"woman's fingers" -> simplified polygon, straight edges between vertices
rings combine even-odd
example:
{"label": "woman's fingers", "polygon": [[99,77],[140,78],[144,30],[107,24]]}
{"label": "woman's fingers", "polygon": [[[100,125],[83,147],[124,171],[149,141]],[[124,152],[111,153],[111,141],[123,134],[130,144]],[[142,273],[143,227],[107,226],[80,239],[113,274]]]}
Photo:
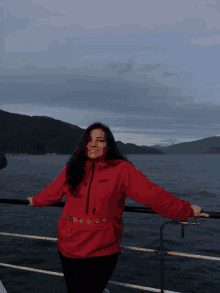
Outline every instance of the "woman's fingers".
{"label": "woman's fingers", "polygon": [[33,197],[28,197],[29,203],[29,205],[33,205],[32,198]]}
{"label": "woman's fingers", "polygon": [[194,212],[194,216],[199,216],[201,209],[202,208],[194,205],[190,207],[192,208]]}
{"label": "woman's fingers", "polygon": [[200,213],[200,215],[198,216],[209,217],[209,215],[205,213]]}
{"label": "woman's fingers", "polygon": [[200,216],[205,217],[209,217],[209,215],[205,213],[201,213],[201,207],[199,207],[194,205],[190,207],[194,210],[194,216],[196,217]]}

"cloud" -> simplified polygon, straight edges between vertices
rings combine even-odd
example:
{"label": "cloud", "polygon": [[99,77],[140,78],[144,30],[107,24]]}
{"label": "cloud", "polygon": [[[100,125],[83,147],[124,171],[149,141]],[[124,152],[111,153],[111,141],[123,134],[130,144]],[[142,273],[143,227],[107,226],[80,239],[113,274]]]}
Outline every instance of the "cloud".
{"label": "cloud", "polygon": [[[39,28],[43,28],[49,36],[55,35],[59,38],[68,36],[71,37],[95,37],[100,36],[106,33],[112,36],[121,36],[127,34],[133,34],[140,35],[148,32],[161,33],[167,33],[172,30],[178,33],[202,33],[213,29],[220,30],[219,13],[213,7],[218,9],[219,5],[210,4],[210,1],[176,1],[172,0],[162,1],[150,1],[138,0],[134,1],[127,0],[104,2],[102,0],[86,1],[67,1],[43,0],[33,0],[32,2],[24,1],[22,5],[17,1],[3,1],[5,9],[10,10],[16,15],[16,18],[21,18],[18,22],[22,22],[22,18],[30,20],[31,26]],[[15,21],[11,18],[12,25]],[[164,13],[158,13],[158,9]]]}
{"label": "cloud", "polygon": [[207,7],[210,7],[214,8],[220,15],[220,2],[219,1],[215,1],[215,3],[211,4],[209,3],[204,5]]}
{"label": "cloud", "polygon": [[209,47],[207,46],[219,45],[220,43],[220,35],[212,35],[214,36],[204,37],[198,37],[197,39],[191,38],[190,41],[185,41],[186,45],[188,43],[200,46]]}
{"label": "cloud", "polygon": [[215,88],[220,89],[220,84],[214,85],[209,84],[211,85],[206,87],[207,88]]}
{"label": "cloud", "polygon": [[7,18],[4,17],[4,10],[1,6],[0,8],[0,20],[1,18],[0,27],[0,66],[4,67],[7,63],[7,57],[4,49],[5,45],[5,41],[4,36],[6,36],[10,33],[13,33],[18,30],[24,30],[30,23],[28,18],[18,18],[13,15],[12,15],[10,11],[7,12]]}
{"label": "cloud", "polygon": [[133,60],[129,60],[124,63],[115,62],[111,62],[102,68],[105,70],[109,72],[110,71],[115,71],[117,72],[117,76],[124,75],[128,72],[133,70]]}
{"label": "cloud", "polygon": [[170,55],[166,57],[158,57],[164,59],[169,59],[173,57],[173,55]]}
{"label": "cloud", "polygon": [[[141,28],[147,28],[151,30],[160,28],[160,32],[162,32],[162,26],[168,24],[175,29],[176,25],[179,31],[182,22],[189,33],[197,27],[198,30],[198,22],[200,19],[204,19],[208,29],[212,27],[214,23],[218,22],[219,14],[217,11],[220,5],[210,4],[210,0],[202,1],[193,0],[189,1],[162,0],[149,2],[144,0],[123,0],[119,1],[115,0],[108,2],[100,0],[88,1],[61,1],[63,2],[52,0],[45,1],[43,0],[33,0],[32,5],[36,7],[41,6],[54,13],[59,12],[59,16],[52,15],[41,20],[44,21],[50,21],[51,25],[56,26],[67,26],[74,22],[84,28],[91,31],[109,27],[116,28],[115,34],[119,28],[118,34],[122,32],[126,27],[122,28],[123,25],[130,25],[127,32],[136,33],[140,33]],[[162,13],[158,13],[158,9],[164,12]],[[133,24],[137,24],[136,28]]]}
{"label": "cloud", "polygon": [[64,80],[64,75],[39,76],[36,81],[36,76],[21,76],[13,78],[5,76],[1,78],[0,88],[1,90],[1,103],[16,103],[18,91],[23,98],[19,100],[23,104],[41,105],[44,104],[48,107],[58,107],[75,108],[83,110],[102,111],[118,115],[122,118],[115,118],[117,125],[121,125],[124,116],[130,115],[126,123],[127,127],[137,128],[142,126],[144,121],[153,121],[155,126],[163,128],[171,123],[173,129],[177,129],[181,126],[190,129],[200,127],[206,124],[206,120],[214,124],[218,123],[220,106],[212,104],[202,104],[194,101],[194,97],[181,96],[181,90],[176,89],[175,96],[170,96],[169,92],[169,88],[139,84],[134,82],[127,82],[123,79],[119,80],[115,78],[93,77],[66,75]]}
{"label": "cloud", "polygon": [[162,78],[164,78],[172,76],[178,75],[178,73],[166,72],[165,71],[162,75]]}
{"label": "cloud", "polygon": [[29,18],[21,18],[17,17],[10,12],[12,11],[7,11],[7,16],[8,17],[4,18],[4,8],[0,7],[0,17],[3,31],[2,32],[6,37],[9,33],[13,33],[18,30],[23,30],[27,28],[30,24]]}
{"label": "cloud", "polygon": [[161,64],[157,63],[153,63],[151,64],[146,64],[142,67],[140,69],[140,67],[136,70],[139,72],[147,73],[152,71],[153,70],[157,69],[157,68],[161,67]]}

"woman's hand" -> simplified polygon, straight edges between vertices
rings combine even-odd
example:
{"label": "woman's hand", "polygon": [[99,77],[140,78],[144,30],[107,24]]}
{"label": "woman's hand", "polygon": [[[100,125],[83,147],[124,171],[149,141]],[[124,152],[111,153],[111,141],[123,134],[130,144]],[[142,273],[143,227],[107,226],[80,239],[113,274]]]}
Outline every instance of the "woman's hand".
{"label": "woman's hand", "polygon": [[32,198],[34,197],[28,197],[29,203],[28,207],[29,206],[31,206],[29,205],[33,206]]}
{"label": "woman's hand", "polygon": [[194,205],[190,207],[194,210],[194,217],[199,217],[197,216],[205,217],[209,217],[209,215],[205,213],[200,213],[201,211],[201,207],[199,207]]}

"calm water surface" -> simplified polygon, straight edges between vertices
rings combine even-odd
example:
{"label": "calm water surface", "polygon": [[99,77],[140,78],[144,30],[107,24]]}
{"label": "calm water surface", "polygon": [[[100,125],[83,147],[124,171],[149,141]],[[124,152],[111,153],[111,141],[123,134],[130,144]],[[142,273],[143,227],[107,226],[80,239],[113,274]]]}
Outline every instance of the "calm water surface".
{"label": "calm water surface", "polygon": [[[205,155],[127,155],[128,159],[151,181],[160,186],[178,198],[202,207],[206,211],[215,211],[220,212],[220,155],[207,154]],[[40,192],[56,178],[65,165],[69,157],[65,155],[53,156],[7,156],[9,164],[6,168],[0,171],[0,198],[11,198],[26,199]],[[216,261],[175,256],[164,256],[164,289],[179,292],[204,292],[215,293],[219,292],[220,282],[220,262]],[[58,254],[57,241],[46,241],[10,236],[0,236],[0,262],[27,267],[62,273],[61,263]],[[1,204],[0,211],[1,231],[4,232],[57,238],[57,226],[63,208],[55,207],[36,207]],[[185,237],[181,239],[181,230],[179,226],[167,225],[164,230],[164,250],[220,257],[220,223],[218,219],[199,218],[197,222],[202,226],[185,226]],[[160,288],[160,258],[154,253],[140,252],[122,249],[116,268],[111,279],[113,281],[156,288]],[[121,245],[155,249],[160,249],[160,225],[169,219],[158,215],[131,213],[124,212],[123,217],[124,227]],[[21,270],[0,266],[0,279],[9,293],[22,292],[67,292],[63,277]],[[111,292],[136,292],[140,290],[109,285],[107,287]],[[125,205],[143,206],[128,198]],[[65,202],[65,195],[61,201]]]}

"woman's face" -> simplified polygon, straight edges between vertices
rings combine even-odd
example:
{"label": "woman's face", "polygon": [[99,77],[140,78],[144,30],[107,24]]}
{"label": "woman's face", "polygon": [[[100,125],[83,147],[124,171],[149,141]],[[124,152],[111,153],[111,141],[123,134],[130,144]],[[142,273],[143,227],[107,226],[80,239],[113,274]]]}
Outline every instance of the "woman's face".
{"label": "woman's face", "polygon": [[104,131],[101,129],[93,129],[90,133],[87,144],[86,149],[86,153],[88,157],[88,158],[92,159],[103,160],[105,159],[105,155],[107,148],[106,140]]}

